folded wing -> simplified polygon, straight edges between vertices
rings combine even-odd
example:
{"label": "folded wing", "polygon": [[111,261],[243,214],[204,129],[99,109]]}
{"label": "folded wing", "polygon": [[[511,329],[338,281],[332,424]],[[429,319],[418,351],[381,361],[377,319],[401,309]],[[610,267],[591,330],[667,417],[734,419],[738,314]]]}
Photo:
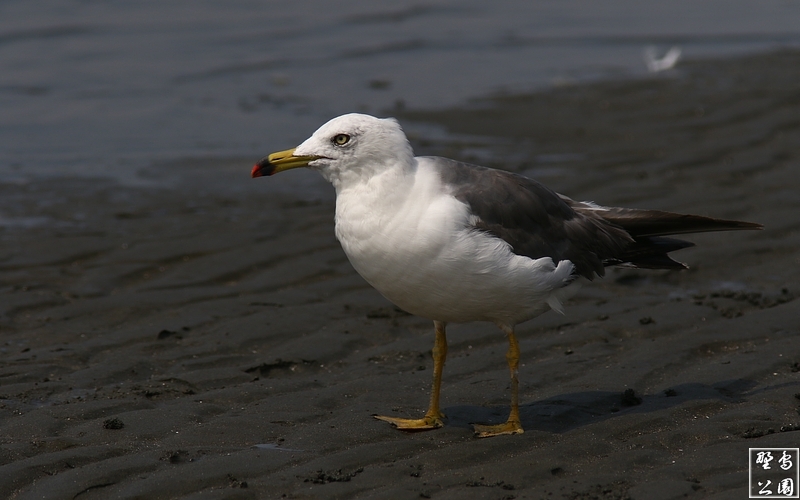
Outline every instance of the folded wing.
{"label": "folded wing", "polygon": [[686,265],[671,259],[669,252],[692,246],[691,242],[665,236],[680,234],[715,231],[761,229],[759,224],[658,211],[609,207],[602,207],[591,203],[579,202],[558,194],[534,180],[520,175],[440,158],[436,158],[436,164],[442,179],[456,198],[466,204],[471,212],[474,229],[486,232],[507,242],[516,254],[532,258],[551,257],[555,263],[565,259],[575,264],[575,273],[589,279],[604,275],[605,266],[616,265],[655,269],[683,269]]}

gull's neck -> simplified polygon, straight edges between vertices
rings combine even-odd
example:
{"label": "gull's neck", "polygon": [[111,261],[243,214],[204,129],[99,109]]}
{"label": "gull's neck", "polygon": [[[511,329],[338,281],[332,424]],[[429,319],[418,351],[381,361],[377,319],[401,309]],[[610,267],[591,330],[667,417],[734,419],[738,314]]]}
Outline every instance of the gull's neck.
{"label": "gull's neck", "polygon": [[385,194],[390,194],[393,188],[400,189],[412,179],[417,167],[417,162],[409,148],[408,154],[381,158],[371,157],[359,158],[358,164],[336,164],[320,170],[323,177],[333,185],[338,196],[351,189],[365,190],[389,191]]}
{"label": "gull's neck", "polygon": [[[398,220],[405,220],[409,201],[413,200],[417,187],[417,160],[412,157],[410,162],[397,162],[387,166],[383,166],[371,176],[357,176],[350,172],[330,179],[336,189],[335,232],[351,262],[356,261],[363,252],[370,252],[375,240],[398,226]],[[358,270],[357,262],[353,262]]]}
{"label": "gull's neck", "polygon": [[[395,161],[390,164],[370,168],[371,175],[365,175],[366,168],[362,168],[357,171],[341,171],[329,178],[336,190],[336,214],[337,224],[345,219],[362,226],[368,222],[380,225],[384,218],[402,209],[408,198],[415,188],[415,177],[417,170],[417,160],[412,157],[406,161]],[[372,227],[370,232],[378,228]]]}

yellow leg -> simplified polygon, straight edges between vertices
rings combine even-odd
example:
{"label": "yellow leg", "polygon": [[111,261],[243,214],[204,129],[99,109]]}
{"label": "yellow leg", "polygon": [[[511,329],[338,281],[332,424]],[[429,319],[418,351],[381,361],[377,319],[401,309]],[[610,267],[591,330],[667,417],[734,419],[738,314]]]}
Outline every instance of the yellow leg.
{"label": "yellow leg", "polygon": [[432,352],[434,362],[433,379],[433,384],[429,407],[425,415],[420,419],[407,419],[375,415],[374,418],[391,423],[398,429],[406,431],[415,431],[428,430],[442,427],[444,415],[440,410],[439,401],[442,372],[447,353],[447,345],[445,329],[445,323],[434,321],[436,338]]}
{"label": "yellow leg", "polygon": [[520,422],[518,388],[519,384],[518,377],[518,368],[520,353],[519,346],[512,327],[500,326],[508,337],[509,343],[509,348],[506,356],[511,376],[511,405],[509,417],[504,424],[494,425],[485,425],[473,424],[476,437],[491,437],[501,435],[520,434],[524,432]]}

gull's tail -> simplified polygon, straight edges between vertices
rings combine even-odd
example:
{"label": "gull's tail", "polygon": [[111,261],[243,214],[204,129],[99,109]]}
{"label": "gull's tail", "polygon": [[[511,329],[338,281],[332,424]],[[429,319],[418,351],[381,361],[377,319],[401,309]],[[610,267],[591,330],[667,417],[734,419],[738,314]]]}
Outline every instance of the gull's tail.
{"label": "gull's tail", "polygon": [[633,209],[610,207],[601,207],[582,203],[583,207],[573,206],[577,211],[590,211],[604,220],[624,230],[634,239],[620,254],[604,259],[604,265],[624,265],[641,268],[658,269],[679,269],[689,267],[682,263],[674,260],[668,254],[673,251],[693,246],[692,242],[665,236],[692,233],[738,230],[759,230],[764,228],[761,224],[652,210]]}

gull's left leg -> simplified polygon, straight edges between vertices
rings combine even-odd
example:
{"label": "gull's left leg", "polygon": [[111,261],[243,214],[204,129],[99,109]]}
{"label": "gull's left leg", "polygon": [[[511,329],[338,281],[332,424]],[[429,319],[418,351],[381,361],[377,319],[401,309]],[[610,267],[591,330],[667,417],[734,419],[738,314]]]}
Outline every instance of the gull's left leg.
{"label": "gull's left leg", "polygon": [[509,417],[504,424],[494,425],[485,425],[473,424],[476,437],[490,437],[509,434],[522,434],[524,431],[521,425],[519,413],[518,383],[518,369],[520,353],[518,344],[513,327],[500,325],[501,329],[506,333],[509,341],[509,349],[506,356],[511,376],[511,405]]}
{"label": "gull's left leg", "polygon": [[376,419],[388,422],[392,424],[398,429],[408,431],[415,431],[428,430],[442,427],[444,415],[440,410],[439,401],[442,373],[447,353],[447,345],[445,328],[446,324],[438,321],[434,321],[436,338],[432,352],[434,362],[433,381],[429,408],[423,418],[419,419],[410,419],[373,415]]}

